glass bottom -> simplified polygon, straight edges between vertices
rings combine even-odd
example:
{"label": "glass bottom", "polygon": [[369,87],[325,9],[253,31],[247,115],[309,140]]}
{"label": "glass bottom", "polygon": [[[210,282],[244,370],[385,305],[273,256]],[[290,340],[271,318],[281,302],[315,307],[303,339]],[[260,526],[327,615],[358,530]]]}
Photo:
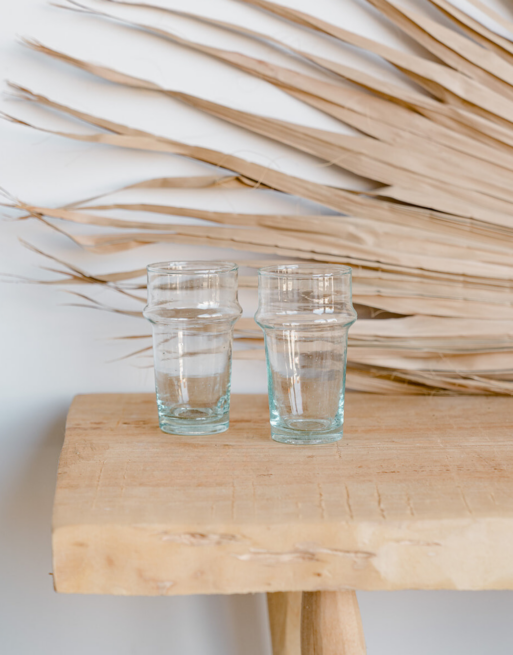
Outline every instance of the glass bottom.
{"label": "glass bottom", "polygon": [[338,425],[332,428],[332,421],[319,419],[294,419],[287,421],[287,426],[271,424],[271,435],[273,440],[282,443],[298,445],[310,445],[329,444],[339,441],[343,435],[343,425]]}
{"label": "glass bottom", "polygon": [[159,422],[160,428],[164,433],[190,436],[194,436],[218,434],[227,430],[229,426],[229,416],[227,412],[220,415],[216,408],[193,408],[185,406],[174,407],[171,411],[161,406],[159,408]]}

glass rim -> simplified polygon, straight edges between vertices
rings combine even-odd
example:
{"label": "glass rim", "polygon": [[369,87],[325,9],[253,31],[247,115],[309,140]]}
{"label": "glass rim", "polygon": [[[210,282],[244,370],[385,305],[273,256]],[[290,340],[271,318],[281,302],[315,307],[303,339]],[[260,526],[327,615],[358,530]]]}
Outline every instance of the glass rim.
{"label": "glass rim", "polygon": [[340,277],[346,275],[351,275],[352,271],[351,267],[343,265],[333,264],[325,264],[302,263],[298,264],[280,264],[263,267],[259,269],[258,274],[266,277],[287,278],[292,279],[306,278]]}
{"label": "glass rim", "polygon": [[238,270],[238,265],[233,262],[219,261],[210,261],[184,260],[182,261],[170,261],[158,262],[147,265],[146,270],[150,273],[160,273],[164,275],[192,275],[190,274],[205,275],[223,274]]}

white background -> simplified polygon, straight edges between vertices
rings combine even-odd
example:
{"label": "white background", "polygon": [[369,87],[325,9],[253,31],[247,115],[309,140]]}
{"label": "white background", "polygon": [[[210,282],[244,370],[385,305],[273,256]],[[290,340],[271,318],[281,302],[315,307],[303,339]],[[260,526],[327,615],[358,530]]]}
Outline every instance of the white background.
{"label": "white background", "polygon": [[[153,390],[152,372],[143,360],[110,361],[128,352],[126,345],[109,339],[148,331],[142,321],[65,305],[74,299],[57,287],[1,283],[0,296],[0,655],[147,655],[270,655],[264,600],[263,596],[139,598],[60,596],[52,592],[50,526],[55,475],[67,408],[75,393]],[[248,134],[153,94],[137,95],[32,53],[15,41],[26,34],[94,61],[101,61],[149,79],[235,106],[320,127],[342,129],[327,118],[301,105],[264,83],[187,50],[135,33],[126,27],[57,10],[37,0],[0,0],[0,78],[17,81],[66,103],[192,143],[200,143],[313,179],[361,187],[365,181],[321,167],[317,161]],[[359,594],[369,655],[510,655],[513,651],[513,592],[381,592]],[[25,201],[55,205],[155,176],[203,173],[206,168],[172,156],[130,152],[69,141],[0,121],[0,185]],[[88,270],[105,272],[140,267],[154,260],[181,258],[244,258],[241,253],[170,245],[143,248],[108,258],[84,252],[67,239],[32,221],[13,222],[11,211],[0,225],[0,272],[44,279],[53,277],[39,268],[49,263],[19,244],[20,237]],[[378,65],[370,58],[325,43],[256,12],[250,14],[232,0],[181,2],[181,9],[198,9],[226,20],[239,20],[305,48],[310,47],[368,70]],[[356,0],[319,0],[313,7],[305,0],[290,0],[291,4],[396,46],[417,49]],[[276,195],[245,192],[175,193],[175,204],[245,211],[307,211],[316,209]],[[167,25],[179,25],[180,33],[230,46],[285,62],[284,57],[263,47],[167,18]],[[266,392],[263,364],[234,362],[234,392]],[[62,126],[57,119],[3,98],[3,110],[55,127]],[[254,310],[254,295],[246,291],[241,298],[248,315]],[[379,73],[407,83],[382,65]],[[118,302],[104,291],[95,297],[105,302]]]}

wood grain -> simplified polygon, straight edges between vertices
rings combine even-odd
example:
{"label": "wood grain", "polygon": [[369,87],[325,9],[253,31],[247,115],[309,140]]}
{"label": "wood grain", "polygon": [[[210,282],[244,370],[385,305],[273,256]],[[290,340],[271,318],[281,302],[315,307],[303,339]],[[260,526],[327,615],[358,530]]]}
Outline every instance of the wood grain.
{"label": "wood grain", "polygon": [[347,395],[345,437],[338,445],[290,447],[270,441],[267,396],[233,396],[230,429],[222,435],[191,438],[167,435],[159,431],[154,394],[79,395],[71,407],[59,469],[53,520],[54,581],[58,592],[151,595],[353,589],[513,589],[513,464],[513,399],[500,397],[429,397],[352,394]]}
{"label": "wood grain", "polygon": [[366,648],[358,603],[355,591],[321,591],[319,592],[304,592],[302,600],[301,627],[301,655],[366,655]]}
{"label": "wood grain", "polygon": [[301,655],[300,633],[302,594],[301,592],[276,592],[267,594],[268,609],[273,655]]}

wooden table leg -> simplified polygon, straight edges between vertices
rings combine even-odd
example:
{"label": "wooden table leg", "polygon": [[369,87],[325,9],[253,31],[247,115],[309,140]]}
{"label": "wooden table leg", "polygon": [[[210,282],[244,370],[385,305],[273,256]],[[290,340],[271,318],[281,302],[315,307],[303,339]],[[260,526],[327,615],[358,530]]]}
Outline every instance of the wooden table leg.
{"label": "wooden table leg", "polygon": [[365,642],[358,603],[355,591],[321,591],[319,592],[303,592],[301,622],[301,655],[365,655],[366,651]]}
{"label": "wooden table leg", "polygon": [[273,655],[301,655],[300,636],[301,608],[302,592],[277,592],[267,594],[268,609],[273,650]]}

